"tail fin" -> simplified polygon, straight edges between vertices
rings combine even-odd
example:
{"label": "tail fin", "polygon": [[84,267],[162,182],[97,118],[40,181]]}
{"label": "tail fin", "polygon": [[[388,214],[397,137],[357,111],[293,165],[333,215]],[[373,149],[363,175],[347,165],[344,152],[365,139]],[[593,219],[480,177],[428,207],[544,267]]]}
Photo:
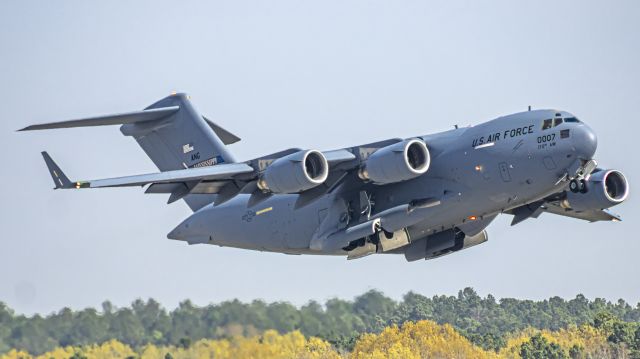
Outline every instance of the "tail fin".
{"label": "tail fin", "polygon": [[[240,141],[237,137],[206,119],[197,111],[186,94],[177,93],[158,101],[145,109],[146,111],[179,106],[179,110],[171,114],[159,123],[150,123],[138,122],[121,125],[121,131],[124,135],[133,137],[143,149],[148,156],[161,171],[165,171],[214,165],[220,163],[232,163],[236,161],[224,145]],[[185,201],[189,206],[194,211],[210,203],[215,199],[215,195],[197,194],[184,197]]]}
{"label": "tail fin", "polygon": [[[186,94],[180,93],[171,95],[153,104],[142,111],[37,125],[27,127],[21,130],[33,130],[122,124],[120,129],[123,134],[134,138],[161,172],[166,171],[197,167],[211,166],[220,163],[232,163],[236,161],[224,146],[239,141],[239,138],[202,116],[195,108]],[[56,184],[56,188],[66,188],[71,183],[46,153],[42,153]],[[183,197],[193,211],[215,200],[215,195],[201,194],[193,194]]]}
{"label": "tail fin", "polygon": [[[145,122],[138,122],[123,124],[120,131],[127,136],[132,136],[161,171],[165,171],[212,165],[219,163],[231,163],[235,161],[231,154],[225,149],[225,144],[236,142],[240,139],[204,118],[194,107],[186,94],[176,94],[167,97],[147,107],[144,111],[152,111],[156,109],[179,107],[177,111],[169,115],[161,121]],[[222,136],[217,136],[216,131]]]}

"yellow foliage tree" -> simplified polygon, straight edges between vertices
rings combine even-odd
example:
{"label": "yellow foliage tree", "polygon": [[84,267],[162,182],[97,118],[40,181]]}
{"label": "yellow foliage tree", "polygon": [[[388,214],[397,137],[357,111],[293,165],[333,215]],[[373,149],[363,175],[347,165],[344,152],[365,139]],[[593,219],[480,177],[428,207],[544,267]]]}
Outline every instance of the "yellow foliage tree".
{"label": "yellow foliage tree", "polygon": [[151,345],[146,345],[137,352],[127,345],[115,340],[109,341],[99,345],[93,345],[81,347],[70,347],[58,348],[38,356],[33,356],[23,351],[12,350],[5,354],[0,356],[0,359],[67,359],[77,354],[88,359],[125,359],[129,357],[144,359],[164,359],[168,354],[175,359],[229,359],[240,358],[273,359],[298,358],[305,359],[337,359],[341,357],[332,347],[330,343],[318,338],[306,338],[298,331],[282,335],[270,329],[261,335],[248,338],[242,337],[218,340],[201,340],[186,348],[172,346],[162,347]]}
{"label": "yellow foliage tree", "polygon": [[[431,321],[407,322],[400,327],[396,326],[387,327],[380,334],[365,334],[360,337],[351,353],[344,358],[363,359],[401,358],[405,359],[438,358],[457,359],[520,359],[520,351],[522,344],[530,340],[532,336],[540,334],[550,343],[558,344],[566,353],[579,358],[595,358],[604,359],[621,357],[610,345],[604,333],[590,325],[574,326],[554,332],[546,330],[528,329],[508,338],[506,346],[498,353],[487,351],[475,346],[448,324],[440,325]],[[316,337],[306,338],[298,330],[283,335],[271,329],[262,334],[248,337],[236,336],[229,339],[212,340],[202,339],[187,347],[147,345],[136,350],[116,340],[90,346],[57,348],[49,352],[36,356],[23,351],[12,350],[0,356],[0,359],[68,359],[76,354],[87,359],[125,359],[129,357],[144,359],[164,359],[169,356],[175,359],[221,359],[242,358],[265,359],[337,359],[343,357],[327,342]]]}
{"label": "yellow foliage tree", "polygon": [[29,359],[33,358],[30,354],[24,351],[20,350],[13,349],[8,352],[0,356],[0,359]]}
{"label": "yellow foliage tree", "polygon": [[602,359],[616,357],[607,342],[606,336],[600,331],[589,325],[583,325],[579,327],[574,326],[554,332],[547,330],[538,330],[530,328],[508,339],[505,347],[499,353],[501,358],[508,359],[520,359],[519,351],[522,344],[530,340],[531,337],[539,333],[550,343],[557,343],[568,355],[573,347],[580,350],[582,356],[586,358],[598,358]]}
{"label": "yellow foliage tree", "polygon": [[475,346],[457,332],[449,324],[441,325],[431,321],[420,321],[418,322],[407,322],[401,327],[394,326],[385,328],[380,334],[364,334],[357,342],[352,353],[352,357],[358,359],[370,358],[374,359],[381,358],[440,358],[463,359],[493,359],[498,357],[495,353],[485,351]]}

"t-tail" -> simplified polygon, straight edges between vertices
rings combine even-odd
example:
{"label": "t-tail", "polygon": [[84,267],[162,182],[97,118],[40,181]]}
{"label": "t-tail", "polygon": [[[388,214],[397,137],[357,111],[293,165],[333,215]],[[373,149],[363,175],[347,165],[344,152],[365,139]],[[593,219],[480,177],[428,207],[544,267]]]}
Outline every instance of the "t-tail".
{"label": "t-tail", "polygon": [[[121,125],[120,129],[123,134],[134,138],[160,171],[164,172],[234,163],[236,161],[225,146],[240,141],[238,137],[214,123],[200,114],[190,101],[190,97],[182,93],[177,93],[159,100],[142,111],[132,112],[29,126],[19,131],[65,128],[110,125]],[[194,211],[214,201],[216,195],[202,194],[190,194],[189,183],[179,183],[153,184],[146,191],[150,193],[171,193],[170,202],[182,198]],[[83,187],[83,182],[72,183],[46,152],[43,155],[48,168],[51,173],[57,188]]]}

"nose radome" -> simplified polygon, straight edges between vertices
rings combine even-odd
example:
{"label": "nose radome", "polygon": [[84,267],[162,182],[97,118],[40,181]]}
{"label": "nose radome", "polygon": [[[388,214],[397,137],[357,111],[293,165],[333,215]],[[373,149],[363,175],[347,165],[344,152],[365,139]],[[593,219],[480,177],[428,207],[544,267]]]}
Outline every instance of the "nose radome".
{"label": "nose radome", "polygon": [[585,125],[581,125],[575,129],[574,143],[578,156],[583,159],[592,159],[596,151],[597,147],[597,138],[595,133],[589,126]]}

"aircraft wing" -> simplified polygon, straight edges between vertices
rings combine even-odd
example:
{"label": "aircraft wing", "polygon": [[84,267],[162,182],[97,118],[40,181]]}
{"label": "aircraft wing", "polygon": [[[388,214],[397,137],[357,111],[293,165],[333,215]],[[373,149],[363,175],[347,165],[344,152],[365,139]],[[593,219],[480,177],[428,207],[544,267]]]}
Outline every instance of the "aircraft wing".
{"label": "aircraft wing", "polygon": [[556,204],[548,203],[542,206],[544,211],[553,214],[584,220],[591,222],[602,221],[621,221],[621,217],[617,214],[612,213],[607,209],[599,210],[601,209],[586,211],[581,211],[579,212],[571,209],[567,209],[563,208]]}
{"label": "aircraft wing", "polygon": [[97,188],[112,187],[143,186],[149,184],[181,183],[185,182],[198,181],[227,180],[233,179],[233,176],[254,172],[253,168],[244,163],[234,163],[230,164],[223,164],[198,168],[187,169],[120,177],[76,182],[76,188]]}
{"label": "aircraft wing", "polygon": [[[149,186],[145,193],[170,193],[169,204],[189,194],[220,194],[218,202],[221,203],[244,191],[254,192],[258,189],[250,190],[257,179],[258,173],[254,167],[246,163],[240,163],[218,164],[214,166],[210,166],[169,171],[93,180],[70,180],[61,169],[46,152],[41,152],[55,185],[55,189],[71,189],[94,188]],[[324,151],[330,165],[336,166],[356,159],[353,154],[345,150]],[[305,203],[316,198],[315,193],[320,191],[316,190],[304,196]],[[277,154],[275,158],[287,153],[298,150],[290,149]]]}
{"label": "aircraft wing", "polygon": [[219,165],[170,171],[104,179],[76,181],[69,180],[65,174],[46,152],[42,152],[43,157],[52,176],[57,189],[86,188],[122,187],[133,186],[143,186],[149,184],[163,184],[223,180],[230,180],[239,175],[252,173],[255,170],[250,166],[244,163],[219,164]]}
{"label": "aircraft wing", "polygon": [[577,211],[569,208],[565,208],[561,206],[557,195],[553,195],[543,200],[518,207],[505,212],[505,213],[514,215],[511,225],[515,225],[529,218],[536,218],[543,213],[547,213],[569,217],[584,220],[591,222],[602,221],[621,221],[621,217],[618,215],[611,212],[607,209],[596,209],[585,211]]}

